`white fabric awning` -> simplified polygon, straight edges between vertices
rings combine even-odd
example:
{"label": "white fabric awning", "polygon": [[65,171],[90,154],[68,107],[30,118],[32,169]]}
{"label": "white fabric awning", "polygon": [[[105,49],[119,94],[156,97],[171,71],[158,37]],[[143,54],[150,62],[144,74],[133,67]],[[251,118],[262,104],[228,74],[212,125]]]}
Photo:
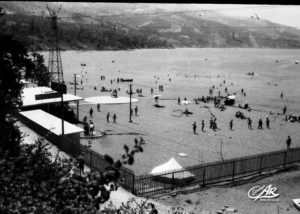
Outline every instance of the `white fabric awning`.
{"label": "white fabric awning", "polygon": [[184,100],[180,103],[187,105],[191,104],[192,102],[188,100]]}
{"label": "white fabric awning", "polygon": [[[167,173],[169,174],[163,175],[160,176],[164,177],[172,179],[172,174],[168,172],[179,171],[180,171],[185,169],[176,161],[174,157],[172,157],[169,161],[154,168],[153,167],[152,171],[149,173],[153,175],[158,175]],[[184,179],[192,177],[196,176],[195,175],[187,171],[184,171],[180,172],[175,172],[174,174],[174,178],[177,179]]]}

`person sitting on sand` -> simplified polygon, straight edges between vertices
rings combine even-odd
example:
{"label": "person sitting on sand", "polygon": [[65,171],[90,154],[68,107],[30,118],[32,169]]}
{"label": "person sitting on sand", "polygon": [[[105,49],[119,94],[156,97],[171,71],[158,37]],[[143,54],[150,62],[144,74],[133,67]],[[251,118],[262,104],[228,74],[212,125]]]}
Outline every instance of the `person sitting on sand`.
{"label": "person sitting on sand", "polygon": [[158,214],[158,213],[157,209],[156,209],[154,204],[152,202],[151,205],[151,210],[149,214]]}
{"label": "person sitting on sand", "polygon": [[187,107],[183,113],[187,115],[189,114],[193,114],[193,112],[190,112]]}
{"label": "person sitting on sand", "polygon": [[140,145],[146,144],[145,140],[141,137],[140,138]]}

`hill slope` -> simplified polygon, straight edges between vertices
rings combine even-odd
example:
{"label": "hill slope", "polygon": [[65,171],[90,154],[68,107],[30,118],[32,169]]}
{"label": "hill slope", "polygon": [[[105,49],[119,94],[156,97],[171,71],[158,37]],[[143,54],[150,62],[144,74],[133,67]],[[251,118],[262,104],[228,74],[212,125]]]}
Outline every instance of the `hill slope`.
{"label": "hill slope", "polygon": [[[155,4],[125,4],[103,3],[48,3],[48,5],[56,10],[61,5],[62,9],[59,15],[63,18],[59,22],[59,33],[62,49],[118,49],[151,48],[194,47],[256,47],[287,48],[300,48],[300,30],[273,23],[266,20],[246,18],[236,18],[228,17],[212,11],[207,12],[203,11],[199,11],[168,9],[167,5]],[[6,16],[2,17],[1,22],[1,30],[7,32],[13,33],[33,48],[43,49],[47,49],[49,40],[51,33],[48,19],[45,18],[48,14],[45,2],[0,2],[0,6],[4,7],[7,12]]]}

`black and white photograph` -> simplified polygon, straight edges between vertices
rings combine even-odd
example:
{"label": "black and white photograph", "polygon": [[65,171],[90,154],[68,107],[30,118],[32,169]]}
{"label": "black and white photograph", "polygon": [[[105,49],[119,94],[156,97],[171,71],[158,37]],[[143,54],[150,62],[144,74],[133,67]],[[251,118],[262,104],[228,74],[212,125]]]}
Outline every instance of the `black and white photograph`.
{"label": "black and white photograph", "polygon": [[300,5],[287,4],[231,3],[107,2],[0,1],[0,214],[240,214],[300,214]]}

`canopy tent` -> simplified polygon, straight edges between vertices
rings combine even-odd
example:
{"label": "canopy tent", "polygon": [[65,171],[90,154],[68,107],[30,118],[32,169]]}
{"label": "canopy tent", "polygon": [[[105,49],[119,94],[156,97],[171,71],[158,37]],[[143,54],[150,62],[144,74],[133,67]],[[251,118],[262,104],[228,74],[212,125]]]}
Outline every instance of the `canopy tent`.
{"label": "canopy tent", "polygon": [[195,175],[190,172],[185,170],[175,159],[173,156],[169,161],[154,168],[152,170],[150,173],[151,175],[155,175],[154,179],[161,182],[177,184],[184,184],[194,179]]}

